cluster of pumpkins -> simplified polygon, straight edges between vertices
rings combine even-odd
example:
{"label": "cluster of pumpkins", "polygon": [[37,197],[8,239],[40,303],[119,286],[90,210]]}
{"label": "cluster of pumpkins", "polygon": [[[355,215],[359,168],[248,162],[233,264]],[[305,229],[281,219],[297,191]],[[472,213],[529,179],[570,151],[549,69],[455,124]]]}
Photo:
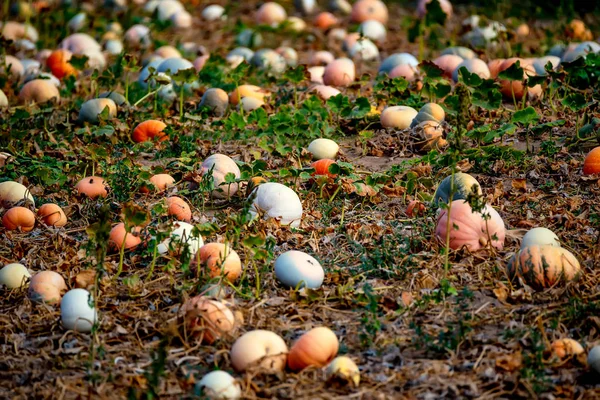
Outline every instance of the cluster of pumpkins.
{"label": "cluster of pumpkins", "polygon": [[[490,204],[482,204],[474,210],[472,205],[482,198],[481,186],[474,177],[466,173],[458,172],[445,178],[437,188],[432,203],[434,207],[440,206],[435,233],[440,242],[454,250],[465,248],[471,251],[494,247],[499,250],[503,249],[506,234],[504,222],[496,210]],[[508,278],[513,282],[518,278],[535,290],[541,290],[578,279],[582,273],[579,261],[571,252],[561,246],[557,236],[550,229],[539,227],[527,232],[523,238],[520,249],[510,260],[507,267]]]}

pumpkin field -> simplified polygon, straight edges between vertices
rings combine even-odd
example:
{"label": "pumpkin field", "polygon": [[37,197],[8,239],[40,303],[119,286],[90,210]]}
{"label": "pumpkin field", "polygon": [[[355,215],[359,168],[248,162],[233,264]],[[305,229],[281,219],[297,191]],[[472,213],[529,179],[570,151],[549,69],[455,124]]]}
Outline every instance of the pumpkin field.
{"label": "pumpkin field", "polygon": [[190,0],[4,0],[0,6],[0,399],[600,399],[600,78],[600,6],[592,1],[345,0],[215,1]]}

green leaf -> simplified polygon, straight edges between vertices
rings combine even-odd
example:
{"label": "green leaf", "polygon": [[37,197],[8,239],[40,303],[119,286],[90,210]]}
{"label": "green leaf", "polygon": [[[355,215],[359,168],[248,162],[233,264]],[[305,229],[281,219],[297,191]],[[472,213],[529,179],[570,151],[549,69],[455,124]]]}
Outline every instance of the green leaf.
{"label": "green leaf", "polygon": [[425,23],[428,27],[436,24],[440,25],[444,25],[446,21],[447,16],[442,9],[441,5],[439,0],[433,0],[426,4],[426,10]]}
{"label": "green leaf", "polygon": [[463,66],[459,70],[458,74],[459,78],[459,82],[461,82],[470,87],[474,88],[479,86],[482,82],[482,78],[477,75],[477,74],[469,72],[467,68]]}
{"label": "green leaf", "polygon": [[85,67],[85,65],[89,59],[89,57],[84,55],[80,56],[74,55],[70,58],[69,62],[72,66],[78,70],[83,70]]}
{"label": "green leaf", "polygon": [[175,74],[171,75],[173,80],[174,80],[179,83],[191,83],[197,80],[197,73],[194,67],[190,67],[190,68],[178,70]]}
{"label": "green leaf", "polygon": [[285,72],[283,76],[283,78],[288,80],[289,81],[294,84],[297,84],[301,82],[306,78],[307,78],[307,71],[306,66],[301,64],[294,68],[288,68]]}
{"label": "green leaf", "polygon": [[525,108],[514,113],[511,120],[514,123],[519,123],[524,125],[528,125],[539,120],[540,118],[536,111],[533,107],[529,106],[530,107]]}
{"label": "green leaf", "polygon": [[265,236],[261,234],[256,234],[258,235],[246,235],[242,240],[242,244],[246,247],[262,247],[266,243]]}
{"label": "green leaf", "polygon": [[517,126],[511,123],[507,123],[497,130],[494,130],[487,133],[483,139],[484,143],[490,143],[494,141],[494,139],[501,137],[504,135],[508,135],[512,134],[516,131],[517,127]]}
{"label": "green leaf", "polygon": [[572,111],[579,111],[583,109],[588,106],[585,98],[582,94],[578,93],[571,93],[562,100],[561,102],[564,106],[569,108]]}
{"label": "green leaf", "polygon": [[472,104],[480,107],[487,110],[495,110],[499,108],[502,102],[502,95],[498,89],[494,87],[490,89],[482,89],[476,90],[473,94],[471,98]]}
{"label": "green leaf", "polygon": [[444,70],[431,61],[427,60],[421,62],[418,66],[420,72],[424,74],[428,78],[434,79],[437,78],[443,78]]}
{"label": "green leaf", "polygon": [[524,81],[524,70],[520,65],[520,61],[518,60],[508,68],[502,71],[498,75],[498,79],[513,81]]}
{"label": "green leaf", "polygon": [[554,127],[563,126],[564,126],[565,122],[565,120],[560,119],[562,120],[558,120],[545,123],[537,125],[531,128],[531,131],[536,135],[540,135]]}

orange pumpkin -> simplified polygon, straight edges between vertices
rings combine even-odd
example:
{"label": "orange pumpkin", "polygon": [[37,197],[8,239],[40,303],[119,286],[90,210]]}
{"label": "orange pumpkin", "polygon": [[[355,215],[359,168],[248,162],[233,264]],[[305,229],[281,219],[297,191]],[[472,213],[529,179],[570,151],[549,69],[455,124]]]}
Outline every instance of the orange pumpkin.
{"label": "orange pumpkin", "polygon": [[384,2],[380,0],[359,0],[352,6],[351,18],[353,22],[363,22],[367,20],[375,20],[380,22],[385,25],[387,24],[389,15],[388,10]]}
{"label": "orange pumpkin", "polygon": [[2,219],[3,226],[9,230],[15,230],[19,229],[24,232],[27,232],[32,230],[35,224],[35,216],[33,212],[27,208],[18,206],[19,207],[14,207],[7,210]]}
{"label": "orange pumpkin", "polygon": [[561,359],[568,358],[579,355],[584,353],[584,349],[580,343],[575,340],[568,338],[554,340],[551,345],[552,352],[557,355]]}
{"label": "orange pumpkin", "polygon": [[184,200],[179,197],[175,196],[171,196],[166,199],[167,203],[167,212],[169,216],[174,216],[178,220],[188,222],[190,222],[192,218],[191,210],[188,204]]}
{"label": "orange pumpkin", "polygon": [[[513,94],[515,100],[520,100],[527,94],[537,95],[541,94],[541,86],[537,85],[533,88],[529,88],[520,81],[499,80],[501,86],[500,91],[505,98],[509,99],[513,99]],[[510,67],[518,61],[519,61],[520,65],[523,70],[523,79],[536,75],[535,70],[531,64],[531,63],[526,60],[519,58],[510,58],[503,61],[498,68],[498,73],[502,72]],[[495,68],[494,64],[493,68]]]}
{"label": "orange pumpkin", "polygon": [[257,86],[251,85],[241,85],[229,94],[229,101],[231,105],[236,105],[245,97],[249,97],[254,98],[258,100],[265,101],[265,97],[269,96],[270,94],[268,91],[264,90]]}
{"label": "orange pumpkin", "polygon": [[155,138],[160,142],[168,140],[168,136],[162,131],[168,126],[164,122],[156,120],[147,120],[137,125],[133,132],[132,137],[133,141],[137,143],[154,140]]}
{"label": "orange pumpkin", "polygon": [[21,89],[19,93],[19,100],[26,104],[35,103],[44,103],[54,99],[58,101],[60,100],[60,94],[58,88],[48,80],[44,79],[35,79],[26,83]]}
{"label": "orange pumpkin", "polygon": [[339,347],[339,343],[335,334],[328,327],[317,327],[307,332],[301,336],[291,348],[288,357],[287,364],[290,369],[294,371],[299,371],[309,366],[323,367],[330,363],[337,355]]}
{"label": "orange pumpkin", "polygon": [[48,226],[61,227],[67,224],[67,218],[64,212],[61,207],[55,204],[48,203],[41,206],[37,213],[38,217]]}
{"label": "orange pumpkin", "polygon": [[323,30],[327,30],[335,25],[339,22],[337,18],[332,13],[328,12],[320,12],[315,19],[315,26],[320,29]]}
{"label": "orange pumpkin", "polygon": [[83,179],[79,181],[75,187],[76,191],[80,194],[86,195],[90,198],[94,199],[99,197],[103,197],[103,198],[108,196],[108,187],[105,182],[103,178],[96,176],[90,176]]}
{"label": "orange pumpkin", "polygon": [[337,176],[337,174],[333,174],[329,171],[329,167],[333,164],[335,164],[335,160],[329,159],[322,159],[320,160],[314,161],[311,165],[311,167],[315,169],[315,170],[312,175],[315,176],[315,175],[320,176],[325,176],[333,178]]}
{"label": "orange pumpkin", "polygon": [[213,278],[224,276],[232,283],[240,276],[242,270],[241,261],[238,254],[228,245],[221,243],[207,243],[199,249],[198,253],[192,261],[191,269],[195,269],[199,263],[203,269],[208,270],[210,277]]}
{"label": "orange pumpkin", "polygon": [[34,275],[31,279],[29,286],[28,295],[31,300],[38,302],[43,302],[51,304],[59,304],[63,293],[67,291],[67,287],[63,277],[55,271],[41,271]]}
{"label": "orange pumpkin", "polygon": [[583,171],[583,175],[588,175],[600,173],[600,145],[591,150],[586,157],[584,162]]}
{"label": "orange pumpkin", "polygon": [[46,64],[49,68],[54,76],[60,79],[70,75],[77,75],[77,70],[69,62],[72,56],[71,52],[65,49],[60,49],[53,51],[47,59]]}
{"label": "orange pumpkin", "polygon": [[417,216],[421,216],[425,213],[426,209],[425,205],[420,201],[418,200],[412,200],[407,207],[406,212],[407,216],[412,217],[410,218]]}
{"label": "orange pumpkin", "polygon": [[227,307],[227,306],[219,301],[213,300],[203,296],[197,296],[188,300],[183,306],[183,311],[185,314],[185,319],[186,333],[191,336],[199,339],[201,343],[211,344],[223,336],[232,332],[235,327],[235,319],[234,315]]}
{"label": "orange pumpkin", "polygon": [[115,249],[119,249],[123,246],[125,250],[132,249],[139,245],[142,241],[140,236],[141,232],[141,227],[134,227],[130,229],[130,232],[126,232],[124,223],[119,223],[112,228],[109,237],[109,245]]}
{"label": "orange pumpkin", "polygon": [[524,282],[536,290],[540,290],[552,287],[558,284],[570,281],[577,280],[582,273],[579,261],[572,253],[563,248],[550,245],[532,245],[522,249],[509,260],[508,267],[508,274],[511,281],[516,277],[522,278]]}
{"label": "orange pumpkin", "polygon": [[[175,184],[175,179],[171,175],[167,174],[157,174],[152,176],[149,180],[152,185],[153,185],[156,192],[160,192],[164,191]],[[143,193],[150,193],[148,187],[143,186],[139,189]]]}

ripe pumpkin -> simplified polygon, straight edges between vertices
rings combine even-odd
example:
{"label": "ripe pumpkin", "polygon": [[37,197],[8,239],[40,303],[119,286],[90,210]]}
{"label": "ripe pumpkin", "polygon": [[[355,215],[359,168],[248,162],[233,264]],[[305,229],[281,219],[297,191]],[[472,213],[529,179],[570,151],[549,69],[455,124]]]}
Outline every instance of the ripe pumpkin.
{"label": "ripe pumpkin", "polygon": [[229,101],[231,105],[236,105],[245,97],[251,97],[264,102],[265,98],[271,94],[268,91],[264,90],[257,86],[251,85],[240,85],[233,91],[229,95]]}
{"label": "ripe pumpkin", "polygon": [[50,304],[59,304],[63,293],[67,291],[67,287],[65,281],[61,275],[53,271],[42,271],[35,274],[31,279],[28,292],[28,296],[32,301],[49,303]]}
{"label": "ripe pumpkin", "polygon": [[321,12],[316,16],[314,24],[318,28],[324,31],[328,30],[339,22],[338,18],[330,12]]}
{"label": "ripe pumpkin", "polygon": [[[523,96],[529,93],[531,95],[537,95],[541,94],[541,85],[536,85],[535,87],[529,88],[520,81],[500,80],[500,91],[506,99],[513,99],[513,93],[514,95],[514,99],[521,100]],[[520,58],[510,58],[503,61],[498,68],[498,73],[502,72],[510,67],[518,61],[519,61],[520,65],[523,70],[523,79],[527,79],[529,75],[535,77],[536,73],[532,63]]]}
{"label": "ripe pumpkin", "polygon": [[142,241],[140,236],[141,232],[141,227],[136,227],[130,228],[130,232],[126,232],[125,225],[124,223],[119,223],[112,228],[110,232],[109,239],[109,245],[114,249],[119,249],[123,246],[125,250],[132,249],[139,245]]}
{"label": "ripe pumpkin", "polygon": [[463,60],[463,58],[457,55],[453,54],[445,54],[433,60],[433,63],[443,70],[443,76],[450,79],[452,78],[453,72],[456,68]]}
{"label": "ripe pumpkin", "polygon": [[472,58],[470,59],[465,59],[462,63],[458,65],[454,71],[452,76],[454,81],[458,82],[459,75],[459,71],[461,67],[465,67],[470,73],[478,75],[481,79],[489,79],[491,75],[490,71],[487,64],[483,60],[476,58]]}
{"label": "ripe pumpkin", "polygon": [[60,102],[60,94],[58,88],[52,84],[50,80],[44,79],[35,79],[26,83],[21,89],[19,93],[19,100],[26,104],[35,103],[44,103],[54,99]]}
{"label": "ripe pumpkin", "polygon": [[18,229],[24,232],[29,232],[34,228],[35,222],[35,214],[30,210],[24,207],[17,206],[19,207],[13,207],[7,210],[2,219],[3,226],[9,230],[16,230]]}
{"label": "ripe pumpkin", "polygon": [[326,66],[323,78],[324,85],[335,86],[349,86],[355,80],[356,72],[354,62],[348,58],[340,58],[333,61]]}
{"label": "ripe pumpkin", "polygon": [[228,198],[236,193],[238,189],[238,183],[226,183],[225,181],[227,173],[232,173],[238,180],[241,176],[241,172],[235,161],[231,158],[222,154],[213,154],[206,159],[202,164],[201,169],[201,173],[204,175],[212,171],[212,176],[215,188],[212,193],[213,196],[217,198]]}
{"label": "ripe pumpkin", "polygon": [[329,98],[337,95],[341,93],[339,90],[330,86],[324,85],[317,85],[310,91],[312,91],[316,92],[317,96],[324,100],[328,100]]}
{"label": "ripe pumpkin", "polygon": [[221,243],[207,243],[200,248],[197,254],[193,259],[190,267],[195,270],[199,263],[202,269],[207,270],[211,278],[216,278],[224,275],[230,282],[234,282],[241,274],[242,268],[241,261],[238,254],[228,245]]}
{"label": "ripe pumpkin", "polygon": [[99,197],[103,197],[103,198],[108,196],[108,187],[105,182],[103,178],[96,176],[91,176],[82,179],[76,184],[75,189],[79,194],[85,195],[92,199],[95,199]]}
{"label": "ripe pumpkin", "polygon": [[308,65],[313,66],[325,66],[332,62],[335,58],[334,56],[331,52],[327,51],[315,51],[317,52],[312,53],[309,58]]}
{"label": "ripe pumpkin", "polygon": [[287,18],[287,14],[284,8],[279,4],[275,2],[267,2],[262,5],[258,10],[256,14],[256,20],[258,24],[265,24],[275,26],[282,22]]}
{"label": "ripe pumpkin", "polygon": [[339,343],[335,334],[328,327],[318,327],[312,329],[301,336],[291,348],[288,357],[287,363],[289,368],[294,371],[299,371],[309,366],[323,367],[327,365],[336,357],[339,347]]}
{"label": "ripe pumpkin", "polygon": [[46,60],[46,64],[51,71],[53,75],[60,79],[70,75],[77,75],[77,70],[69,62],[72,56],[72,54],[69,50],[65,49],[58,49],[53,51],[50,55]]}
{"label": "ripe pumpkin", "polygon": [[578,279],[582,273],[579,261],[572,253],[563,248],[550,245],[534,245],[523,248],[509,260],[508,267],[508,274],[511,281],[516,277],[522,278],[525,283],[537,290],[541,290],[545,288],[549,288],[559,284]]}
{"label": "ripe pumpkin", "polygon": [[37,213],[38,217],[48,226],[61,227],[67,224],[67,218],[64,212],[61,207],[55,204],[49,203],[41,206]]}
{"label": "ripe pumpkin", "polygon": [[380,22],[385,25],[388,21],[389,15],[388,10],[384,2],[380,0],[360,0],[353,4],[351,15],[351,21],[360,23],[369,20],[375,20]]}
{"label": "ripe pumpkin", "polygon": [[339,149],[339,145],[334,141],[330,139],[324,138],[319,138],[312,141],[308,146],[308,150],[312,155],[314,160],[327,159],[335,159],[338,153]]}
{"label": "ripe pumpkin", "polygon": [[274,182],[268,182],[258,186],[253,190],[252,195],[256,195],[251,208],[250,213],[254,216],[261,215],[265,218],[273,218],[278,219],[281,225],[289,225],[296,228],[300,226],[301,219],[303,213],[302,204],[298,196],[294,190],[282,184]]}
{"label": "ripe pumpkin", "polygon": [[246,333],[236,340],[231,349],[230,354],[231,361],[235,370],[242,372],[254,367],[260,368],[266,372],[273,373],[283,371],[286,365],[288,349],[286,343],[280,336],[273,332],[264,330],[255,330]]}
{"label": "ripe pumpkin", "polygon": [[310,166],[315,169],[312,175],[322,176],[326,176],[332,178],[336,177],[337,175],[330,172],[329,167],[334,164],[335,164],[335,160],[329,159],[323,159],[315,161]]}
{"label": "ripe pumpkin", "polygon": [[232,333],[235,327],[235,320],[234,315],[228,307],[219,301],[212,300],[203,296],[196,296],[185,302],[182,308],[185,316],[186,333],[191,336],[199,339],[201,343],[211,344],[225,335]]}
{"label": "ripe pumpkin", "polygon": [[174,216],[178,220],[188,222],[190,222],[192,218],[191,210],[188,204],[182,198],[175,196],[171,196],[166,199],[167,203],[167,212],[169,216]]}
{"label": "ripe pumpkin", "polygon": [[409,128],[413,120],[414,120],[418,113],[414,108],[407,106],[391,106],[386,108],[381,112],[380,121],[382,126],[386,128],[390,128],[405,129]]}
{"label": "ripe pumpkin", "polygon": [[223,90],[219,88],[210,88],[205,92],[199,105],[199,107],[207,107],[211,113],[218,116],[222,116],[226,111],[229,104],[229,99],[227,93]]}
{"label": "ripe pumpkin", "polygon": [[583,172],[584,175],[588,175],[600,173],[600,145],[591,150],[586,157],[584,161]]}
{"label": "ripe pumpkin", "polygon": [[31,203],[34,207],[35,205],[34,199],[27,187],[17,182],[11,181],[7,181],[0,183],[0,205],[5,208],[11,208],[14,204],[24,200],[28,203]]}
{"label": "ripe pumpkin", "polygon": [[160,142],[168,140],[168,136],[162,131],[168,126],[164,122],[156,120],[147,120],[137,125],[133,132],[132,137],[133,141],[137,143],[154,140],[155,138]]}
{"label": "ripe pumpkin", "polygon": [[555,233],[548,229],[543,227],[536,227],[538,228],[533,228],[526,233],[523,238],[521,244],[521,248],[528,247],[532,245],[550,245],[558,247],[561,247],[559,239]]}
{"label": "ripe pumpkin", "polygon": [[[450,220],[448,225],[448,210],[442,210],[438,218],[436,230],[436,236],[441,243],[445,244],[448,226],[450,230],[450,240],[449,245],[451,249],[458,250],[464,246],[471,251],[476,251],[487,246],[490,239],[492,247],[502,250],[505,238],[505,226],[501,217],[489,204],[485,206],[481,213],[473,211],[469,203],[462,200],[452,202],[450,212]],[[489,215],[489,219],[485,220],[483,215]]]}
{"label": "ripe pumpkin", "polygon": [[427,103],[421,108],[411,123],[411,127],[414,127],[424,122],[429,121],[433,121],[439,123],[445,120],[445,112],[442,107],[435,103]]}
{"label": "ripe pumpkin", "polygon": [[453,193],[452,198],[453,201],[460,200],[466,200],[470,194],[480,196],[482,196],[482,190],[478,181],[472,176],[468,174],[460,172],[454,173],[454,178],[450,175],[444,178],[436,190],[432,202],[436,208],[440,203],[447,204],[449,203],[451,194]]}
{"label": "ripe pumpkin", "polygon": [[[156,174],[149,179],[150,183],[154,186],[154,190],[157,192],[162,192],[166,190],[170,187],[174,185],[175,179],[171,175],[167,174]],[[143,185],[139,190],[143,193],[149,193],[149,188]]]}

